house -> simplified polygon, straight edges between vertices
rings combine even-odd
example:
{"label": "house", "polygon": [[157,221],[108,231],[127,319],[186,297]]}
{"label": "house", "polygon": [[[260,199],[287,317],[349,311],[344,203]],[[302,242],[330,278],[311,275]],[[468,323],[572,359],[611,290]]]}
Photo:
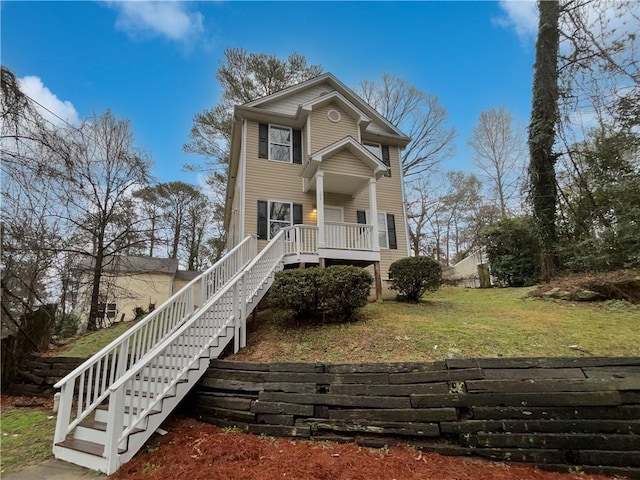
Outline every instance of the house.
{"label": "house", "polygon": [[388,292],[388,270],[392,262],[409,255],[402,172],[400,165],[401,152],[410,139],[329,72],[307,81],[243,105],[236,106],[234,111],[225,217],[229,250],[249,235],[258,235],[258,250],[263,249],[279,230],[285,230],[285,268],[315,265],[351,264],[371,268],[374,274],[377,298]]}
{"label": "house", "polygon": [[461,286],[467,288],[489,288],[493,284],[489,272],[489,261],[485,249],[481,248],[472,252],[454,265],[446,269],[444,276],[446,281],[457,286]]}
{"label": "house", "polygon": [[[105,258],[101,286],[99,310],[99,325],[107,326],[115,322],[134,320],[136,312],[153,310],[182,288],[201,272],[179,271],[177,259],[142,256],[126,256],[109,256]],[[80,266],[79,302],[75,312],[86,321],[90,313],[93,259],[84,259]]]}

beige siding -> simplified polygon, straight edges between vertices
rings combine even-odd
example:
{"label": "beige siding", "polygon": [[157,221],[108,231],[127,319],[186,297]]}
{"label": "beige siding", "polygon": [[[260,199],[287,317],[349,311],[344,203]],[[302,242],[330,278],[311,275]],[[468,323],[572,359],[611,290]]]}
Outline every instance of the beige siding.
{"label": "beige siding", "polygon": [[[139,307],[146,311],[151,303],[158,307],[171,296],[173,276],[166,273],[125,273],[113,274],[105,273],[101,282],[101,296],[105,299],[105,303],[115,303],[117,307],[117,315],[113,321],[129,321],[134,319],[134,308]],[[88,287],[77,313],[82,316],[85,323],[89,314],[90,306],[90,289]],[[89,275],[84,275],[83,278],[89,279]]]}
{"label": "beige siding", "polygon": [[321,167],[322,171],[367,177],[371,177],[373,173],[372,169],[363,163],[350,152],[346,150],[342,150],[342,151],[323,161]]}
{"label": "beige siding", "polygon": [[[332,102],[312,112],[310,116],[311,120],[311,152],[313,153],[342,139],[347,136],[351,136],[357,141],[359,140],[358,127],[356,120],[348,113],[339,106]],[[328,119],[327,115],[330,110],[335,110],[339,112],[341,116],[340,121],[336,123],[332,122]]]}
{"label": "beige siding", "polygon": [[[315,192],[303,193],[302,188],[302,180],[299,176],[301,166],[258,158],[258,122],[248,122],[247,141],[247,173],[245,193],[245,235],[257,233],[257,200],[280,200],[303,204],[304,224],[316,225],[316,214],[312,212],[315,202]],[[378,211],[394,214],[398,250],[381,249],[381,267],[383,280],[387,280],[389,265],[394,261],[407,256],[407,243],[402,201],[402,192],[399,171],[399,151],[396,146],[389,147],[392,177],[382,177],[377,184],[377,193]],[[311,142],[316,142],[312,151],[318,150],[348,135],[353,135],[353,131],[335,129],[336,125],[355,128],[355,122],[344,121],[350,117],[341,111],[342,119],[337,125],[329,122],[326,116],[327,111],[336,106],[327,106],[324,114],[311,121],[312,132],[316,132]],[[345,195],[325,194],[325,204],[344,207],[344,221],[353,223],[357,222],[356,211],[369,209],[369,192],[366,188],[355,199]],[[324,168],[332,162],[347,161],[353,158],[349,152],[341,152],[328,161]],[[329,125],[327,131],[319,130],[323,117]],[[267,241],[259,241],[259,250],[265,247]],[[303,131],[303,152],[306,147],[306,135]]]}
{"label": "beige siding", "polygon": [[284,98],[279,99],[261,105],[257,107],[269,110],[274,112],[292,115],[296,113],[299,105],[306,103],[319,97],[324,92],[331,90],[330,86],[323,84],[321,84],[290,95]]}
{"label": "beige siding", "polygon": [[[248,122],[247,129],[247,144],[246,148],[247,166],[247,176],[245,186],[245,235],[257,234],[257,200],[279,200],[303,204],[303,220],[305,224],[316,224],[316,218],[312,211],[315,200],[315,194],[307,194],[302,192],[302,179],[299,175],[302,165],[268,160],[258,157],[258,122]],[[306,135],[303,131],[303,152],[306,147]],[[259,250],[265,246],[267,241],[259,241]]]}

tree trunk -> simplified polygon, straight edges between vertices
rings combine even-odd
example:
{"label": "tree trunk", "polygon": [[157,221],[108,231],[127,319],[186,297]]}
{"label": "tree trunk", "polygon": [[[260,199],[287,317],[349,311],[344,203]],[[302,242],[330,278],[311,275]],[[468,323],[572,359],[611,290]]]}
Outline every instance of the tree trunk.
{"label": "tree trunk", "polygon": [[533,84],[533,101],[531,122],[529,132],[530,165],[529,170],[532,208],[542,251],[541,279],[547,283],[555,274],[557,269],[556,238],[555,222],[557,194],[555,172],[556,156],[553,151],[555,140],[555,129],[558,113],[558,78],[559,26],[559,1],[540,1],[538,4],[540,13]]}

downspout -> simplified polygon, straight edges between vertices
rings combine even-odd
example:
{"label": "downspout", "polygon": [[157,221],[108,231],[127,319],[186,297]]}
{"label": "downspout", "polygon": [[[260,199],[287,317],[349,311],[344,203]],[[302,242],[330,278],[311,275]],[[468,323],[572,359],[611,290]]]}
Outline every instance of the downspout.
{"label": "downspout", "polygon": [[409,233],[406,206],[405,186],[404,181],[404,177],[401,159],[401,150],[398,145],[398,159],[400,179],[401,185],[402,199],[402,203],[404,222],[405,236],[406,240],[407,252],[407,256],[411,256],[411,252],[409,238]]}

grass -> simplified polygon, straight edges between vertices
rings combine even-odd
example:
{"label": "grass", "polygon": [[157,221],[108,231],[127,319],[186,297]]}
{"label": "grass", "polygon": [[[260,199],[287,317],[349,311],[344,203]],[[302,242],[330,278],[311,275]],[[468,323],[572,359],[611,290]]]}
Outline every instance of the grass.
{"label": "grass", "polygon": [[290,361],[347,362],[428,361],[454,357],[593,356],[640,356],[640,306],[619,302],[610,302],[602,304],[555,302],[526,297],[529,289],[471,289],[445,288],[428,296],[419,304],[413,305],[388,301],[366,305],[359,321],[345,324],[329,324],[318,326],[303,324],[294,325],[279,320],[270,312],[263,312],[249,334],[248,348],[234,355],[232,359],[258,361]]}
{"label": "grass", "polygon": [[93,332],[86,333],[80,336],[72,338],[62,347],[54,353],[57,356],[67,357],[88,358],[99,351],[137,323],[138,322],[123,322],[117,323],[110,327]]}
{"label": "grass", "polygon": [[55,426],[55,419],[50,412],[42,409],[24,408],[18,408],[2,405],[0,428],[1,450],[1,471],[3,475],[22,468],[30,464],[42,461],[51,457],[51,451]]}

